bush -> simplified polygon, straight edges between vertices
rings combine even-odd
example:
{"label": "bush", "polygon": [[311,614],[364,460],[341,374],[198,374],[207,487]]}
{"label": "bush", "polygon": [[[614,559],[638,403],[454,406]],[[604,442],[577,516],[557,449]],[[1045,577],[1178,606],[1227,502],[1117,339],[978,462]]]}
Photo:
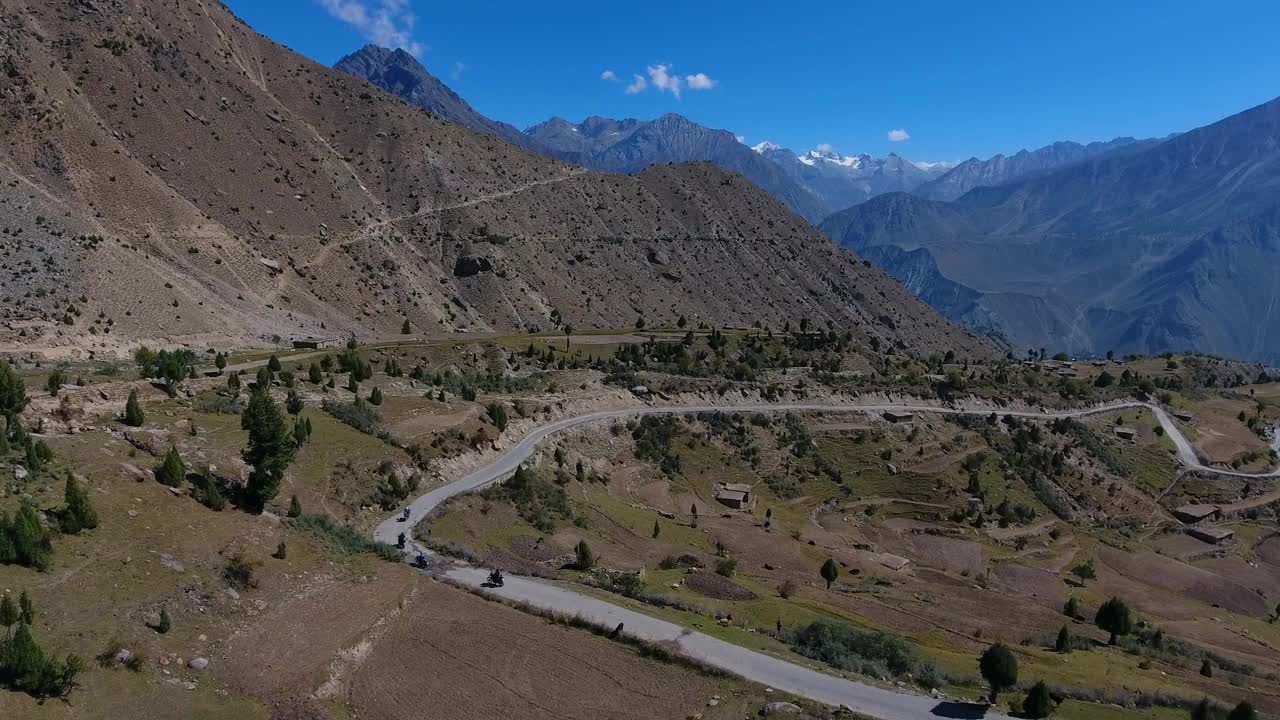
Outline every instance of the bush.
{"label": "bush", "polygon": [[340,421],[364,433],[377,436],[383,433],[380,414],[375,407],[362,401],[348,402],[327,398],[322,401],[321,407],[324,411]]}
{"label": "bush", "polygon": [[785,599],[789,599],[795,595],[797,590],[797,585],[791,580],[786,580],[782,583],[781,583],[778,589],[779,596]]}
{"label": "bush", "polygon": [[716,562],[715,570],[716,574],[729,578],[732,577],[736,570],[737,560],[726,558],[725,559],[721,559]]}
{"label": "bush", "polygon": [[401,562],[404,554],[393,546],[371,540],[360,532],[348,526],[338,526],[329,515],[313,513],[301,515],[289,522],[292,527],[310,533],[332,550],[348,554],[371,554],[391,562]]}
{"label": "bush", "polygon": [[198,482],[194,486],[194,494],[197,500],[211,510],[219,512],[225,509],[227,502],[219,489],[217,479],[211,474],[207,474],[200,477]]}
{"label": "bush", "polygon": [[799,629],[786,631],[783,638],[797,653],[844,670],[872,674],[883,667],[889,675],[902,676],[912,672],[920,665],[915,648],[904,640],[884,633],[863,631],[838,623],[824,620],[811,623]]}
{"label": "bush", "polygon": [[1049,717],[1055,708],[1055,704],[1046,685],[1043,681],[1039,681],[1032,686],[1022,704],[1023,713],[1026,717],[1039,719]]}
{"label": "bush", "polygon": [[256,587],[257,581],[254,575],[256,565],[245,556],[242,551],[239,551],[228,560],[223,572],[224,579],[235,588],[242,590],[252,587]]}

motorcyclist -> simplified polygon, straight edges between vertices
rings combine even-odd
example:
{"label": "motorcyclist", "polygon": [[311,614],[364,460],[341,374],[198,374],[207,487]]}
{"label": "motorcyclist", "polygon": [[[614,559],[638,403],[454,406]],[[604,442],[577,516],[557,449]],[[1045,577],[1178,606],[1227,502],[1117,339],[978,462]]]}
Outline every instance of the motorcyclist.
{"label": "motorcyclist", "polygon": [[404,533],[399,533],[397,540],[396,548],[402,549],[405,547],[406,541],[406,537]]}
{"label": "motorcyclist", "polygon": [[490,572],[489,580],[490,584],[500,587],[504,584],[503,576],[500,569],[496,568]]}

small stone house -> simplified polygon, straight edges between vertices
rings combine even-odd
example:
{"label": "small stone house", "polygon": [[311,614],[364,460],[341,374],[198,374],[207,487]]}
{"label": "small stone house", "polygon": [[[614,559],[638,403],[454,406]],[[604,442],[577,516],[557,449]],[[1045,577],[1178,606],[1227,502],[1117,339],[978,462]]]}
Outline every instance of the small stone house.
{"label": "small stone house", "polygon": [[1221,527],[1194,527],[1186,531],[1192,536],[1207,543],[1214,544],[1220,544],[1232,539],[1234,535],[1234,531],[1230,529]]}
{"label": "small stone house", "polygon": [[1191,524],[1197,524],[1209,520],[1216,521],[1221,519],[1221,509],[1218,505],[1202,504],[1188,504],[1177,508],[1172,511],[1175,518],[1184,523]]}
{"label": "small stone house", "polygon": [[1135,439],[1137,434],[1137,429],[1126,427],[1116,427],[1114,431],[1116,436],[1121,439],[1131,441]]}
{"label": "small stone house", "polygon": [[322,338],[308,337],[306,338],[299,338],[292,340],[292,347],[295,349],[310,349],[335,348],[339,346],[339,341],[335,338]]}
{"label": "small stone house", "polygon": [[894,423],[904,423],[913,421],[914,417],[914,413],[903,411],[887,411],[883,413],[883,418],[889,422]]}
{"label": "small stone house", "polygon": [[753,506],[754,498],[751,485],[740,483],[727,483],[720,486],[716,491],[714,496],[717,502],[732,509],[739,510],[749,509]]}

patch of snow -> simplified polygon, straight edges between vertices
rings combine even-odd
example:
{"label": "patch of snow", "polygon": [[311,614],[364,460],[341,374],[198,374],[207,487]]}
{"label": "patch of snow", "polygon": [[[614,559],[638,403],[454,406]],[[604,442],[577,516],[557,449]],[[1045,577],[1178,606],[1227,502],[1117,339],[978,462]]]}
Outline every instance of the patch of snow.
{"label": "patch of snow", "polygon": [[942,169],[950,169],[955,167],[956,163],[948,161],[927,162],[923,161],[913,161],[912,164],[916,167],[922,170],[929,170],[937,168]]}

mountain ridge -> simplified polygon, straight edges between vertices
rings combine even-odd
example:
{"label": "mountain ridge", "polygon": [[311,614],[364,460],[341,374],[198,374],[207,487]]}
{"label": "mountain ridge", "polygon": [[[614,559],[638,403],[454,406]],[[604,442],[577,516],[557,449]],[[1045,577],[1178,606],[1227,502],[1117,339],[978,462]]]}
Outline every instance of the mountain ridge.
{"label": "mountain ridge", "polygon": [[[863,252],[880,245],[929,252],[941,277],[982,294],[977,303],[993,327],[983,327],[953,308],[939,308],[952,319],[1006,334],[1016,345],[1053,347],[1081,354],[1195,349],[1272,362],[1280,357],[1280,342],[1271,339],[1280,328],[1280,320],[1271,311],[1269,268],[1276,266],[1275,227],[1270,221],[1280,185],[1280,102],[1280,98],[1132,152],[1124,148],[1016,182],[973,189],[952,202],[885,195],[826,219],[823,230],[850,249]],[[999,300],[1017,295],[1036,298],[1037,311],[1031,304]],[[1214,267],[1207,259],[1210,250],[1231,267]],[[885,266],[891,272],[906,272],[906,267]]]}
{"label": "mountain ridge", "polygon": [[205,347],[305,336],[394,336],[406,319],[417,332],[443,333],[551,329],[559,317],[579,327],[630,327],[641,316],[655,327],[684,316],[706,324],[780,324],[798,316],[848,329],[863,341],[877,340],[924,352],[945,347],[967,354],[991,354],[994,345],[943,320],[885,274],[858,261],[747,181],[708,165],[663,165],[632,176],[599,174],[510,145],[496,136],[458,126],[352,76],[314,63],[254,32],[220,4],[167,6],[158,0],[88,0],[68,9],[0,0],[7,22],[0,29],[0,53],[14,91],[0,93],[0,113],[11,121],[0,161],[0,295],[15,299],[0,308],[0,345],[72,346],[113,354],[142,341]]}

